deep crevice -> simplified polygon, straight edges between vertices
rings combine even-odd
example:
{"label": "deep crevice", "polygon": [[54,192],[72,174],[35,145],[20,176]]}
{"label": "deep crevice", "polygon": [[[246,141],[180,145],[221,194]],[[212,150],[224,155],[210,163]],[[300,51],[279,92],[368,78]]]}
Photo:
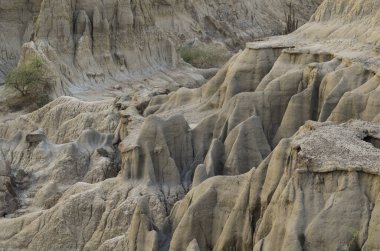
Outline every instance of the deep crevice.
{"label": "deep crevice", "polygon": [[371,144],[376,148],[380,149],[380,139],[376,138],[372,136],[369,135],[364,138],[362,139],[365,141]]}

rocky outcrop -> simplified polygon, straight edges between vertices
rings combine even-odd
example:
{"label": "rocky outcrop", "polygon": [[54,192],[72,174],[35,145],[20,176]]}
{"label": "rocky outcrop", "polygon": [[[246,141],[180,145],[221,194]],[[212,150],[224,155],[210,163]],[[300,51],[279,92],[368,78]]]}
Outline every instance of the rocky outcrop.
{"label": "rocky outcrop", "polygon": [[[8,141],[2,141],[0,147],[4,157],[2,161],[3,165],[4,178],[8,177],[10,180],[3,185],[7,185],[8,191],[19,199],[19,208],[24,214],[23,210],[28,210],[36,207],[49,208],[54,205],[59,198],[66,189],[77,182],[82,181],[90,183],[98,182],[105,179],[116,176],[118,172],[117,153],[112,144],[112,135],[103,135],[93,130],[83,131],[77,141],[71,143],[56,145],[49,142],[43,130],[39,130],[29,134],[17,133],[15,137]],[[13,212],[5,212],[8,214],[18,212],[13,210]]]}
{"label": "rocky outcrop", "polygon": [[[2,247],[8,249],[35,249],[82,250],[124,250],[129,246],[133,246],[138,239],[154,240],[153,228],[149,225],[151,220],[157,227],[162,228],[166,213],[163,195],[155,187],[148,187],[134,183],[126,183],[116,179],[108,179],[104,182],[91,184],[81,182],[77,183],[65,192],[58,201],[55,206],[47,210],[35,212],[11,219],[2,219],[1,237],[0,242]],[[145,230],[152,231],[152,234],[138,233]],[[146,213],[147,207],[146,202],[149,206],[150,213]],[[141,201],[146,199],[145,195],[149,198],[147,202]],[[146,219],[148,215],[150,221]]]}
{"label": "rocky outcrop", "polygon": [[[237,55],[206,84],[197,89],[182,89],[172,94],[154,97],[145,111],[145,116],[151,113],[164,114],[178,106],[185,111],[185,117],[202,127],[202,131],[206,130],[223,143],[230,132],[240,123],[252,116],[256,116],[261,120],[259,124],[263,131],[266,140],[272,148],[282,139],[291,136],[308,120],[324,121],[328,120],[340,123],[347,121],[352,118],[373,121],[378,120],[377,97],[378,76],[375,71],[361,62],[324,52],[317,52],[301,48],[292,48],[286,49],[271,45],[266,47],[260,42],[256,44],[249,44],[247,49]],[[213,111],[214,115],[207,118],[201,123],[201,119],[194,119],[194,109],[198,112]],[[203,127],[207,122],[211,126],[207,129]],[[261,64],[261,58],[266,58],[265,64]],[[209,138],[208,147],[211,143],[211,138]],[[213,142],[214,147],[219,144]],[[250,74],[255,75],[253,79]]]}
{"label": "rocky outcrop", "polygon": [[[87,102],[73,98],[61,97],[35,112],[0,124],[0,226],[0,247],[12,250],[305,250],[375,250],[380,248],[377,242],[380,152],[379,77],[376,49],[378,42],[359,34],[355,27],[366,23],[373,32],[378,29],[378,5],[373,1],[325,0],[310,22],[292,34],[249,43],[244,50],[236,54],[205,84],[198,88],[181,88],[174,92],[169,91],[188,84],[188,79],[172,72],[164,79],[181,80],[173,89],[150,89],[149,85],[114,100]],[[66,79],[57,86],[56,93],[66,88],[81,93],[89,81],[94,84],[93,93],[106,86],[95,85],[98,80],[110,76],[121,79],[127,76],[143,74],[136,69],[141,66],[148,72],[160,71],[164,61],[170,66],[172,57],[165,41],[176,43],[176,36],[165,29],[187,30],[189,20],[198,20],[200,34],[223,39],[229,36],[234,43],[247,36],[242,30],[251,5],[243,1],[230,7],[232,11],[248,10],[235,18],[224,15],[225,3],[196,1],[174,2],[108,1],[59,1],[43,1],[32,43],[25,45],[22,57],[34,52],[47,57]],[[281,1],[272,0],[267,2],[255,1],[257,11],[266,4],[277,6]],[[167,19],[168,13],[173,13],[173,6],[178,7],[173,19]],[[230,29],[224,20],[241,29]],[[189,84],[194,87],[203,81],[199,79]],[[114,90],[126,91],[122,85]],[[275,8],[266,18],[277,13]],[[160,87],[163,79],[155,79]],[[67,13],[75,13],[66,19]]]}
{"label": "rocky outcrop", "polygon": [[66,143],[77,139],[83,131],[89,128],[95,129],[100,132],[110,134],[115,132],[119,119],[119,115],[117,110],[113,105],[113,100],[98,102],[84,102],[75,98],[67,97],[62,97],[55,100],[44,107],[36,111],[26,115],[21,116],[15,120],[8,121],[0,125],[0,137],[9,139],[15,135],[18,131],[31,132],[40,129],[44,129],[48,139],[55,143]]}
{"label": "rocky outcrop", "polygon": [[0,208],[0,215],[4,217],[5,216],[10,213],[15,211],[17,207],[17,203],[14,185],[14,182],[12,182],[12,177],[10,165],[3,155],[3,153],[1,153],[0,166],[0,200],[1,201]]}
{"label": "rocky outcrop", "polygon": [[[368,223],[376,221],[376,203],[379,192],[378,185],[378,164],[380,160],[380,150],[368,142],[368,137],[378,140],[379,129],[378,124],[355,121],[338,126],[329,122],[323,123],[308,122],[296,135],[293,139],[284,139],[268,158],[257,168],[241,176],[211,178],[195,188],[173,209],[170,218],[173,228],[173,235],[170,245],[170,250],[185,250],[187,246],[196,240],[200,250],[226,250],[230,249],[249,250],[326,250],[352,248],[370,250],[377,248],[373,235],[377,226]],[[228,183],[228,189],[224,188]]]}
{"label": "rocky outcrop", "polygon": [[127,142],[122,142],[120,148],[123,155],[123,173],[126,179],[141,179],[146,181],[170,186],[173,185],[178,185],[182,182],[192,182],[186,176],[193,159],[193,151],[191,141],[190,129],[186,121],[182,116],[178,115],[164,121],[157,117],[152,116],[146,119],[141,129],[139,137],[136,144],[129,147],[123,147],[128,144],[128,137],[125,139]]}
{"label": "rocky outcrop", "polygon": [[[0,12],[5,18],[0,30],[9,35],[14,41],[4,37],[4,45],[0,80],[4,81],[4,76],[17,62],[19,58],[23,61],[32,56],[38,55],[47,63],[53,76],[51,97],[64,95],[89,96],[89,89],[96,90],[96,95],[104,96],[101,90],[120,84],[129,91],[135,90],[137,83],[147,85],[154,89],[176,89],[176,82],[188,83],[204,83],[203,75],[190,67],[180,63],[176,50],[180,45],[195,38],[205,42],[212,41],[224,43],[235,50],[251,38],[281,33],[285,24],[282,9],[284,5],[283,1],[275,0],[271,2],[271,8],[262,0],[234,2],[230,1],[223,2],[215,1],[210,2],[198,1],[156,1],[124,0],[90,1],[86,0],[66,1],[47,0],[27,2],[22,0],[13,3],[3,2]],[[300,23],[306,22],[319,4],[321,0],[309,0],[305,1],[296,1],[296,15]],[[173,68],[184,73],[181,77],[171,70]],[[20,54],[18,49],[24,44]]]}
{"label": "rocky outcrop", "polygon": [[[380,120],[378,109],[379,105],[378,101],[379,89],[379,83],[380,79],[378,73],[366,82],[363,85],[349,93],[346,93],[339,102],[330,117],[332,121],[333,120],[339,122],[347,120],[348,117],[372,121],[371,120],[379,122],[379,118]],[[347,109],[348,105],[350,105],[353,107],[357,107],[357,109]]]}

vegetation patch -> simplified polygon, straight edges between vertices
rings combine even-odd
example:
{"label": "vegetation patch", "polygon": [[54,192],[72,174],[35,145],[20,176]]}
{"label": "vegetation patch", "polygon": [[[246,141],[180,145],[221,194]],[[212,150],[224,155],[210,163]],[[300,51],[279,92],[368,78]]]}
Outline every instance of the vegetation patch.
{"label": "vegetation patch", "polygon": [[17,94],[10,97],[6,99],[6,103],[9,108],[16,110],[26,106],[34,106],[35,108],[39,108],[47,104],[50,100],[48,95],[50,87],[50,80],[48,76],[48,72],[46,68],[41,59],[37,57],[34,57],[26,62],[22,63],[15,68],[11,71],[9,73],[6,78],[5,85],[6,88],[15,90]]}
{"label": "vegetation patch", "polygon": [[230,58],[231,54],[228,49],[220,45],[214,44],[207,44],[194,47],[182,47],[178,50],[180,55],[184,61],[198,68],[204,68],[202,69],[220,67],[226,63],[229,58]]}

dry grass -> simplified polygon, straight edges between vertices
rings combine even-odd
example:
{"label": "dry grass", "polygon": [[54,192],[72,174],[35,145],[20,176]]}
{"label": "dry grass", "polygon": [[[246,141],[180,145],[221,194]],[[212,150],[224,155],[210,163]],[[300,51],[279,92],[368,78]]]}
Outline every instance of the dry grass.
{"label": "dry grass", "polygon": [[198,68],[204,68],[202,69],[208,68],[221,67],[230,58],[231,54],[226,48],[221,46],[215,45],[203,45],[196,47],[183,47],[178,50],[180,54],[184,61]]}

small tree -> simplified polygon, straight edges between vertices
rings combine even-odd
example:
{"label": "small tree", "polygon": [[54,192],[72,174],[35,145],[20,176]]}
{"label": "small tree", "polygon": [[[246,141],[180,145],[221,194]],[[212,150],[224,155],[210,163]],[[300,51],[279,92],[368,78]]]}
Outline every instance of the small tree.
{"label": "small tree", "polygon": [[37,57],[33,57],[32,59],[27,62],[21,64],[10,72],[6,78],[5,85],[7,88],[11,88],[17,90],[21,96],[25,99],[26,98],[35,103],[39,108],[49,102],[49,98],[47,93],[49,88],[49,79],[47,76],[47,71],[41,59]]}

